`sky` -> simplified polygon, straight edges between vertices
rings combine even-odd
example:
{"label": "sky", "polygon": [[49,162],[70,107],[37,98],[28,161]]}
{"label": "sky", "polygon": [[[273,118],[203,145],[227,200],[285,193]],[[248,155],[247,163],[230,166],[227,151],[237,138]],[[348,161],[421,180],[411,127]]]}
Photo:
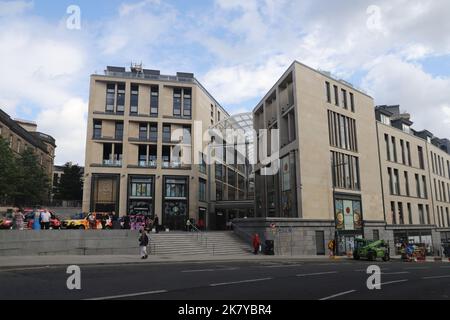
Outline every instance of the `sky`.
{"label": "sky", "polygon": [[[66,1],[34,0],[0,1],[0,107],[13,117],[37,121],[39,130],[55,137],[58,146],[55,163],[62,164],[69,161],[84,165],[87,113],[89,94],[89,75],[102,72],[107,65],[129,66],[131,62],[142,62],[145,68],[161,70],[164,75],[179,72],[192,72],[223,106],[232,114],[251,111],[295,59],[317,69],[328,71],[362,89],[374,97],[376,104],[401,104],[401,110],[410,113],[416,130],[427,129],[442,138],[450,136],[450,0],[343,0],[339,1],[317,0],[188,0],[127,0]],[[80,10],[72,11],[71,5]]]}

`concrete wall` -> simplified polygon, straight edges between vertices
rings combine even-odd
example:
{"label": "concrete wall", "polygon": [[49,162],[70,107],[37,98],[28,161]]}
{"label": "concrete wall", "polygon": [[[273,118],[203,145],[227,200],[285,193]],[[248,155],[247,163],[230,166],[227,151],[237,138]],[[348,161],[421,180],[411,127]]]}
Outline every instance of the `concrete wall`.
{"label": "concrete wall", "polygon": [[138,232],[121,230],[99,231],[66,230],[61,232],[59,231],[34,231],[26,232],[25,231],[0,231],[0,256],[28,256],[51,255],[108,255],[135,254],[139,254],[138,241]]}

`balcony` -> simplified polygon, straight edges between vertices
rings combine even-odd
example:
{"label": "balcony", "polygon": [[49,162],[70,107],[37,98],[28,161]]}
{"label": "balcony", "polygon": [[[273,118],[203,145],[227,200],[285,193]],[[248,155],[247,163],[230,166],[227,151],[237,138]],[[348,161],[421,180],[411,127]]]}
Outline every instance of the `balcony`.
{"label": "balcony", "polygon": [[123,162],[121,161],[123,160],[103,160],[103,166],[108,167],[122,167]]}
{"label": "balcony", "polygon": [[92,139],[94,140],[101,141],[115,141],[115,142],[119,141],[123,141],[123,135],[117,135],[113,137],[106,136],[102,136],[97,134],[94,134]]}
{"label": "balcony", "polygon": [[166,161],[162,163],[162,168],[165,169],[175,169],[186,170],[190,170],[192,166],[183,164],[180,162],[166,162]]}
{"label": "balcony", "polygon": [[138,167],[141,168],[157,168],[157,161],[155,160],[151,160],[149,161],[139,161]]}
{"label": "balcony", "polygon": [[135,142],[152,143],[157,143],[158,139],[158,137],[156,136],[151,136],[148,138],[143,136],[138,138],[131,137],[128,139],[130,143],[131,142]]}

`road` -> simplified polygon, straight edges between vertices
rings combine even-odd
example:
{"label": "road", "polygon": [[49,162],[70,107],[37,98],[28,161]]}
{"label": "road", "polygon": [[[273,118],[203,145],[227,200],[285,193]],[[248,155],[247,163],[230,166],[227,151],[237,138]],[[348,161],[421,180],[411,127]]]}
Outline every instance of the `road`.
{"label": "road", "polygon": [[368,278],[367,269],[372,263],[363,261],[357,262],[343,260],[326,262],[300,262],[296,261],[282,262],[222,262],[154,264],[83,266],[81,270],[81,290],[68,290],[66,284],[68,276],[64,267],[0,269],[0,300],[17,299],[95,299],[104,300],[127,299],[164,300],[305,300],[404,299],[450,299],[450,263],[428,263],[376,262],[381,268],[381,290],[369,290],[366,283]]}

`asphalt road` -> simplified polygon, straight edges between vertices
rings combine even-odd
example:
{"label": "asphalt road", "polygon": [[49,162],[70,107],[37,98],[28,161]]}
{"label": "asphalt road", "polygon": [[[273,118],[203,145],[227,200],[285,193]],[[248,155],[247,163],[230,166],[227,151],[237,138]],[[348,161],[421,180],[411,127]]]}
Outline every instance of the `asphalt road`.
{"label": "asphalt road", "polygon": [[103,300],[126,299],[164,300],[305,300],[404,299],[440,299],[450,300],[450,264],[440,263],[430,263],[376,262],[382,268],[381,281],[381,290],[368,290],[367,285],[367,268],[374,263],[345,261],[327,262],[246,262],[170,264],[151,264],[92,266],[81,266],[81,290],[68,290],[66,284],[68,275],[63,267],[0,269],[0,300],[19,299],[96,299]]}

